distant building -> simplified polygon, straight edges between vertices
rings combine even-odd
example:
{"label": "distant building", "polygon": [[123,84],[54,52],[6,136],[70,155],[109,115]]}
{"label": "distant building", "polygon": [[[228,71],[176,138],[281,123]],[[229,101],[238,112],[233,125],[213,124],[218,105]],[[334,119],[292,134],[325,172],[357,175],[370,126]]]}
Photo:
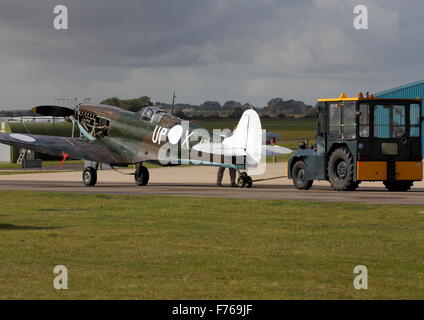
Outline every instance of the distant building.
{"label": "distant building", "polygon": [[418,97],[424,99],[424,78],[423,80],[417,81],[391,89],[380,92],[374,95],[377,97],[382,98],[411,98],[413,99]]}

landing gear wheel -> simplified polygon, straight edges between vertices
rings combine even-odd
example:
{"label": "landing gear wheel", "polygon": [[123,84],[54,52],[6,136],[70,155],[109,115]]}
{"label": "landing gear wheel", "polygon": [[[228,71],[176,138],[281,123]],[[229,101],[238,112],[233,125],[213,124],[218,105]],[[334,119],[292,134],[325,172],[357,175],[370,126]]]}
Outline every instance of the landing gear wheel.
{"label": "landing gear wheel", "polygon": [[413,181],[385,181],[383,182],[388,191],[395,192],[395,191],[402,192],[408,191],[412,186],[413,185]]}
{"label": "landing gear wheel", "polygon": [[237,181],[237,183],[238,187],[243,188],[245,187],[246,183],[244,176],[240,176]]}
{"label": "landing gear wheel", "polygon": [[246,179],[246,186],[247,188],[251,188],[253,183],[253,181],[251,177],[249,176],[247,176]]}
{"label": "landing gear wheel", "polygon": [[251,177],[247,175],[247,173],[246,172],[242,172],[239,177],[237,181],[237,185],[241,188],[248,187],[246,188],[251,188],[253,183],[253,181]]}
{"label": "landing gear wheel", "polygon": [[97,171],[95,168],[91,167],[88,167],[83,170],[82,178],[85,185],[86,186],[93,186],[96,184],[97,180]]}
{"label": "landing gear wheel", "polygon": [[329,180],[333,189],[340,191],[355,191],[358,185],[353,176],[354,172],[353,156],[346,147],[342,147],[335,150],[331,155],[328,162],[327,171]]}
{"label": "landing gear wheel", "polygon": [[292,176],[293,182],[296,188],[300,190],[306,190],[310,189],[313,184],[313,180],[308,180],[306,179],[307,175],[307,170],[308,170],[307,166],[304,161],[297,161],[293,167],[292,172]]}
{"label": "landing gear wheel", "polygon": [[149,173],[148,169],[140,164],[137,164],[135,173],[134,175],[136,184],[140,186],[146,186],[149,180]]}

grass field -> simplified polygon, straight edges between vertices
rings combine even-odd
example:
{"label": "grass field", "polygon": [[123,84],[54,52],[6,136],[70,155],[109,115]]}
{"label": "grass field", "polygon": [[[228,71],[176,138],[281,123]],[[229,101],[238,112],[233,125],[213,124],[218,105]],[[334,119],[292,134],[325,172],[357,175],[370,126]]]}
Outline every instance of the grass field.
{"label": "grass field", "polygon": [[[41,171],[32,169],[30,169],[26,171],[25,170],[3,171],[0,170],[0,176],[5,175],[11,175],[22,174],[26,174],[51,173],[56,173],[59,171],[55,170],[45,170]],[[60,172],[72,172],[72,171],[64,169],[64,170]]]}
{"label": "grass field", "polygon": [[[0,192],[2,207],[0,214],[0,299],[28,298],[83,299],[87,298],[196,299],[328,299],[424,298],[424,208],[412,207],[298,202],[145,196],[94,195],[26,192]],[[64,264],[69,270],[69,289],[57,291],[53,287],[53,267]],[[354,290],[353,285],[353,268],[357,265],[365,265],[369,271],[368,290]]]}
{"label": "grass field", "polygon": [[[21,168],[22,166],[21,164],[6,162],[0,162],[0,169],[4,169]],[[61,161],[43,161],[42,165],[45,167],[59,166],[61,163]],[[84,162],[81,160],[68,160],[65,162],[65,166],[69,164],[78,164]]]}

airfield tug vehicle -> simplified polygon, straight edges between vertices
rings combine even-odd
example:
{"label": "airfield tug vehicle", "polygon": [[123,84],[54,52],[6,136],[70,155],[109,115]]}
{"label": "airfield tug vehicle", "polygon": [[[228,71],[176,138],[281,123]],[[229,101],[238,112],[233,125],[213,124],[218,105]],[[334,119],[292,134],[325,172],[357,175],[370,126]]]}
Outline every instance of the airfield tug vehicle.
{"label": "airfield tug vehicle", "polygon": [[326,180],[330,182],[333,189],[341,191],[354,191],[362,181],[382,181],[389,191],[406,191],[410,189],[414,181],[421,181],[423,176],[422,153],[422,144],[421,111],[422,99],[385,99],[375,98],[367,93],[365,97],[361,92],[357,97],[349,98],[344,94],[334,99],[319,99],[317,106],[317,131],[316,144],[310,147],[303,143],[299,145],[300,149],[288,160],[288,175],[292,180],[297,189],[306,190],[312,186],[314,180]]}

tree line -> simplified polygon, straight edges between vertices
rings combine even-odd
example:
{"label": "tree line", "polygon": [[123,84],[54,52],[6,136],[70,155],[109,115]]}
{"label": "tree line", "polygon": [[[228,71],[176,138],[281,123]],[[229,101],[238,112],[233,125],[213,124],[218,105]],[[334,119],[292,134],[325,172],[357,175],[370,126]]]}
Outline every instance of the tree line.
{"label": "tree line", "polygon": [[[280,98],[275,98],[270,100],[266,106],[261,108],[256,107],[249,103],[243,103],[233,100],[227,101],[222,104],[217,101],[206,101],[199,105],[184,103],[176,103],[174,109],[174,114],[179,117],[187,119],[206,119],[229,118],[239,118],[245,110],[252,108],[256,110],[263,118],[278,118],[303,117],[314,117],[316,113],[314,108],[310,105],[305,104],[304,102],[291,99],[287,100]],[[107,104],[122,108],[131,111],[136,112],[145,107],[150,106],[155,106],[168,112],[172,111],[172,104],[168,103],[158,102],[153,103],[149,97],[145,96],[135,99],[120,99],[116,97],[111,98],[101,101],[101,104]]]}
{"label": "tree line", "polygon": [[[222,104],[217,101],[206,101],[199,105],[184,103],[176,103],[174,110],[174,114],[179,117],[186,119],[208,119],[229,118],[227,119],[239,118],[245,110],[252,108],[256,110],[262,118],[273,118],[312,117],[316,116],[316,110],[310,105],[305,104],[304,102],[291,99],[287,100],[280,98],[273,98],[263,107],[256,107],[249,103],[243,103],[233,100],[227,101]],[[117,97],[109,98],[101,101],[100,104],[112,105],[129,111],[136,112],[143,108],[150,106],[155,106],[168,112],[172,111],[172,104],[168,103],[158,102],[153,103],[148,96],[143,96],[135,99],[121,99]],[[4,110],[0,112],[0,117],[37,116],[30,110]]]}

